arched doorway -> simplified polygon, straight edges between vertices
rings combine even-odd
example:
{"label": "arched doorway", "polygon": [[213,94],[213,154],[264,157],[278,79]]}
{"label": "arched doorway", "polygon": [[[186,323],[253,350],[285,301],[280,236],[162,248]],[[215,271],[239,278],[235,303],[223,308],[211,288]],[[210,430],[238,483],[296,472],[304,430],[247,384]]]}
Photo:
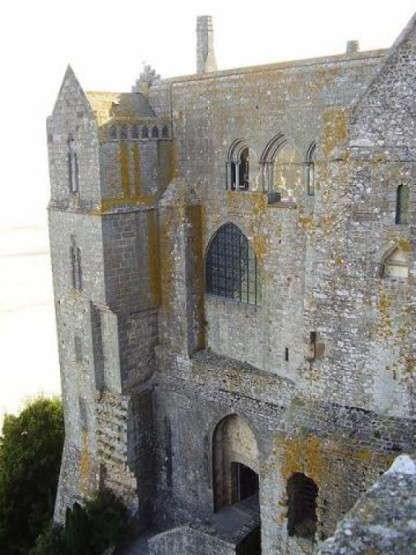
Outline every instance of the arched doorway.
{"label": "arched doorway", "polygon": [[213,436],[213,485],[215,518],[214,523],[218,530],[226,528],[231,533],[230,522],[234,530],[244,530],[244,536],[236,547],[236,554],[241,555],[259,555],[261,550],[260,510],[259,499],[259,455],[257,441],[253,432],[244,419],[234,413],[220,421],[216,427]]}
{"label": "arched doorway", "polygon": [[214,500],[214,510],[217,511],[223,507],[241,501],[249,496],[258,494],[258,448],[256,439],[251,429],[242,418],[234,413],[221,420],[214,431],[213,440],[213,478]]}

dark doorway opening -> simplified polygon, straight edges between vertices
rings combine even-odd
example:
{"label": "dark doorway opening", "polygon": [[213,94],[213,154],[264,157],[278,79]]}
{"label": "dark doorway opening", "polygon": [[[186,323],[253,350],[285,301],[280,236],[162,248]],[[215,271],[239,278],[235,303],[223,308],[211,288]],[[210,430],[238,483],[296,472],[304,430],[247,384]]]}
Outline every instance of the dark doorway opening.
{"label": "dark doorway opening", "polygon": [[259,481],[258,474],[247,466],[241,463],[231,462],[231,469],[232,491],[232,503],[237,503],[257,494],[259,490]]}
{"label": "dark doorway opening", "polygon": [[313,541],[317,528],[316,502],[318,493],[318,488],[314,481],[303,474],[299,473],[294,473],[288,481],[287,485],[288,503],[288,528],[289,536],[295,536],[308,539]]}

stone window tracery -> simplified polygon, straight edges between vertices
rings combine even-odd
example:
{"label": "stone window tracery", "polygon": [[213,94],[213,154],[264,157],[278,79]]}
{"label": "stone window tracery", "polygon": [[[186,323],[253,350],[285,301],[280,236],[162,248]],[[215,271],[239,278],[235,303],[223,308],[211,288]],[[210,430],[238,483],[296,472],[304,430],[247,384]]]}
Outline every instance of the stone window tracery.
{"label": "stone window tracery", "polygon": [[249,147],[244,140],[238,138],[232,145],[229,151],[228,159],[226,164],[227,168],[227,188],[234,191],[246,191],[252,188],[254,161],[254,152]]}
{"label": "stone window tracery", "polygon": [[242,302],[256,305],[260,303],[261,291],[257,259],[246,236],[232,222],[222,226],[215,235],[209,247],[206,259],[206,292],[210,294],[231,299]]}

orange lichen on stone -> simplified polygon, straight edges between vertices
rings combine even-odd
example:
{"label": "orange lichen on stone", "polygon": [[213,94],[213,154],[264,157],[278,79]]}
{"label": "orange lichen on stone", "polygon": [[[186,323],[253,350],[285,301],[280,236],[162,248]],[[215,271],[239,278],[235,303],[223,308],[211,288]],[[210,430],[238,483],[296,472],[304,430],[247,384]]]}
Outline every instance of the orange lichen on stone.
{"label": "orange lichen on stone", "polygon": [[160,283],[159,260],[159,245],[157,229],[156,210],[150,210],[147,212],[148,242],[148,256],[150,276],[150,286],[154,304],[159,307],[161,301],[160,296]]}
{"label": "orange lichen on stone", "polygon": [[89,450],[88,439],[88,435],[87,431],[83,431],[82,434],[81,459],[80,462],[80,491],[85,495],[89,495],[91,487],[90,483],[91,465]]}
{"label": "orange lichen on stone", "polygon": [[281,469],[283,477],[287,480],[294,473],[300,472],[312,478],[316,483],[320,483],[322,477],[326,471],[326,466],[320,439],[316,436],[312,435],[306,436],[302,435],[294,438],[288,438],[284,439],[282,468]]}
{"label": "orange lichen on stone", "polygon": [[336,146],[341,146],[346,143],[348,135],[348,114],[345,109],[333,108],[325,111],[324,116],[323,145],[323,152],[326,157]]}

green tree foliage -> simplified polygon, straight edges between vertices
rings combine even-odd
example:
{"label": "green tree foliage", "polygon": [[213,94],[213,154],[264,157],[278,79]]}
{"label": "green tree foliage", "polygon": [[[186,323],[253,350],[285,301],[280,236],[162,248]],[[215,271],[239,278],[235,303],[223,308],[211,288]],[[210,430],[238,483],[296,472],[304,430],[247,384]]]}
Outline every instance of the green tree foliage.
{"label": "green tree foliage", "polygon": [[27,554],[35,539],[44,529],[52,517],[59,472],[64,435],[62,404],[59,399],[39,398],[28,404],[19,416],[6,415],[0,440],[0,554],[15,555]]}
{"label": "green tree foliage", "polygon": [[99,491],[92,499],[86,501],[84,507],[75,502],[72,509],[67,509],[65,528],[59,527],[50,527],[37,539],[36,546],[30,551],[30,555],[102,555],[106,549],[116,544],[122,536],[128,522],[128,512],[122,501],[111,492],[107,490]]}

